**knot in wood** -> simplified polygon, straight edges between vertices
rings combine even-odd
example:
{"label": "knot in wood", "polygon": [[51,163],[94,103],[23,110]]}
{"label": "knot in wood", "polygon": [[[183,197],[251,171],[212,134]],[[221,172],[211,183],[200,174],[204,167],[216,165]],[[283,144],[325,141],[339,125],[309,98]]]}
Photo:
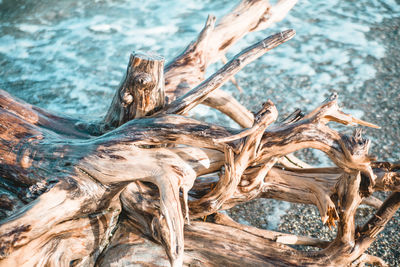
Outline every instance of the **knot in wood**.
{"label": "knot in wood", "polygon": [[[150,74],[142,72],[138,72],[140,73],[135,74],[134,78],[134,82],[139,83],[141,85],[151,85],[153,82],[152,76]],[[142,87],[138,87],[138,90],[144,89]]]}
{"label": "knot in wood", "polygon": [[134,100],[133,95],[128,92],[125,92],[123,95],[122,100],[124,108],[125,107],[126,107],[131,104],[132,104],[133,100]]}

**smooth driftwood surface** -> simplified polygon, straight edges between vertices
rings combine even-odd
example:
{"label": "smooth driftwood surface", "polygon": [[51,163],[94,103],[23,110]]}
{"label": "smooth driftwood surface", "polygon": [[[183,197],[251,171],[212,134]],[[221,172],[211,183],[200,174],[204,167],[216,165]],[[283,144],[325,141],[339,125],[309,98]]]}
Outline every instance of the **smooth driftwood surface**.
{"label": "smooth driftwood surface", "polygon": [[[330,128],[328,122],[379,128],[342,112],[338,105],[338,97],[335,93],[305,116],[299,109],[282,122],[277,123],[278,111],[269,99],[254,115],[220,87],[245,66],[275,47],[291,39],[295,34],[294,30],[279,32],[245,49],[229,61],[225,60],[225,52],[247,33],[264,29],[281,20],[295,4],[296,0],[282,0],[273,5],[261,0],[245,0],[217,23],[215,17],[209,16],[201,33],[182,53],[164,67],[164,58],[150,53],[136,52],[131,55],[126,73],[103,120],[95,122],[87,122],[52,114],[15,98],[0,90],[0,266],[284,266],[361,266],[367,263],[386,265],[382,260],[365,252],[400,206],[400,164],[378,161],[368,154],[370,142],[363,138],[359,129],[349,136]],[[336,238],[329,241],[259,229],[237,223],[220,211],[256,198],[271,198],[285,201],[315,205],[318,209],[323,223],[338,229]],[[185,116],[197,104],[206,104],[221,111],[244,128],[239,130],[199,121]],[[290,154],[305,147],[323,151],[337,167],[313,168]],[[355,212],[362,202],[378,209],[366,224],[355,227]],[[225,62],[223,67],[206,79],[204,75],[208,65],[220,60]],[[384,203],[370,195],[376,191],[391,191]],[[319,247],[318,251],[310,252],[294,249],[291,245]]]}

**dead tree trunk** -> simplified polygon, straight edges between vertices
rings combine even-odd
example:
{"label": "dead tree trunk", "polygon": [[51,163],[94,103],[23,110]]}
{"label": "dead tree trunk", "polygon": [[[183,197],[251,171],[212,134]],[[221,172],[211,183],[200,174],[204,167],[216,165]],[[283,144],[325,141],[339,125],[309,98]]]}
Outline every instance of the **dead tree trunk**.
{"label": "dead tree trunk", "polygon": [[[337,104],[338,98],[335,93],[307,116],[295,111],[285,122],[272,124],[278,118],[277,110],[270,100],[254,115],[219,88],[243,67],[273,48],[291,39],[295,33],[291,29],[271,36],[245,49],[204,81],[204,73],[208,65],[224,57],[225,51],[248,32],[263,29],[282,19],[295,4],[296,0],[281,0],[274,7],[262,0],[242,2],[215,26],[215,18],[210,16],[198,38],[179,56],[164,68],[164,60],[159,56],[143,53],[132,53],[126,73],[103,121],[90,123],[54,115],[16,99],[0,90],[0,247],[0,266],[124,266],[136,264],[146,266],[302,266],[306,265],[331,266],[370,263],[385,264],[381,259],[365,254],[366,250],[400,206],[400,164],[378,162],[368,154],[370,143],[357,131],[350,137],[328,127],[327,122],[378,127],[341,112]],[[334,227],[337,220],[338,233],[334,240],[327,241],[264,230],[238,224],[225,215],[217,212],[256,198],[268,198],[317,205],[323,222]],[[190,109],[201,103],[217,108],[244,127],[241,131],[192,119],[185,116]],[[325,168],[298,167],[285,160],[285,156],[302,148],[316,148],[327,154],[337,167]],[[356,209],[362,203],[370,203],[379,207],[374,217],[363,226],[356,228],[354,220]],[[370,194],[376,190],[393,191],[383,204],[370,198]],[[315,246],[322,249],[315,252],[304,252],[291,248],[290,244]],[[210,223],[194,220],[208,215]]]}

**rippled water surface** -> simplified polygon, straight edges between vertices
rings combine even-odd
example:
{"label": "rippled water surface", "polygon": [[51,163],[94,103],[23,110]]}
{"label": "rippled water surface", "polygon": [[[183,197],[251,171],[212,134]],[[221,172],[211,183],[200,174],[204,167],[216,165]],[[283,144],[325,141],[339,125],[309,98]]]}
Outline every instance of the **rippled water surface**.
{"label": "rippled water surface", "polygon": [[[54,112],[89,118],[99,117],[105,113],[128,62],[129,54],[135,50],[154,51],[170,60],[186,47],[188,43],[196,37],[210,13],[220,17],[240,1],[216,0],[149,0],[143,1],[121,0],[61,0],[57,1],[45,0],[0,0],[0,87],[30,103],[49,109]],[[228,54],[228,58],[247,46],[275,32],[290,28],[297,30],[296,38],[270,52],[241,71],[236,77],[246,93],[240,94],[230,83],[223,87],[250,109],[255,111],[268,97],[275,103],[282,118],[298,107],[308,111],[315,107],[333,91],[338,91],[343,108],[355,116],[383,126],[381,130],[367,130],[366,135],[373,140],[372,149],[381,159],[400,160],[400,0],[339,1],[300,0],[285,20],[262,32],[253,33],[245,37]],[[283,211],[289,207],[289,203],[275,204],[259,201],[229,212],[241,222],[272,229],[277,228]],[[386,230],[384,240],[376,245],[378,254],[383,256],[392,264],[398,264],[398,226],[395,222]],[[232,122],[215,112],[203,107],[197,107],[195,116],[234,126]],[[287,222],[290,227],[307,216],[310,226],[298,227],[313,231],[315,221],[319,221],[317,212],[312,220],[309,215],[301,217],[302,212],[297,209]],[[315,150],[305,150],[302,155],[317,165],[330,163]],[[208,73],[215,71],[221,64],[209,68]]]}
{"label": "rippled water surface", "polygon": [[[58,112],[87,117],[104,114],[125,69],[130,51],[136,50],[152,50],[171,60],[197,35],[209,13],[220,17],[231,9],[238,1],[173,0],[155,1],[102,0],[90,1],[77,0],[43,1],[0,0],[0,87],[33,104]],[[400,158],[399,137],[400,106],[399,65],[399,31],[400,3],[394,0],[340,1],[301,0],[285,20],[264,31],[248,35],[229,52],[228,56],[232,56],[248,45],[274,32],[289,28],[297,30],[296,37],[245,68],[237,77],[241,86],[245,89],[245,94],[240,95],[231,84],[224,87],[251,109],[255,109],[268,98],[274,101],[283,117],[297,107],[309,110],[325,98],[334,90],[339,92],[341,101],[350,113],[384,126],[380,131],[370,130],[366,133],[373,139],[375,151],[383,158]],[[230,123],[204,108],[198,108],[199,113]],[[213,66],[209,73],[217,67]]]}

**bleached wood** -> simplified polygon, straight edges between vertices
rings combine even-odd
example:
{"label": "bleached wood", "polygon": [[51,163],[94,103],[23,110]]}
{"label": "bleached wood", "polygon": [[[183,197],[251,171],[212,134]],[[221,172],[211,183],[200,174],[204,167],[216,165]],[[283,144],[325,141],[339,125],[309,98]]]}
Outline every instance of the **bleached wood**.
{"label": "bleached wood", "polygon": [[[165,68],[165,89],[164,93],[163,58],[147,53],[132,53],[126,74],[103,121],[89,123],[68,117],[56,116],[14,98],[4,91],[0,91],[0,169],[2,192],[0,196],[0,266],[125,266],[131,264],[171,266],[344,266],[352,264],[375,263],[385,265],[381,259],[364,253],[400,206],[400,163],[376,162],[368,153],[370,143],[358,130],[352,135],[345,135],[329,127],[328,121],[349,125],[357,124],[377,128],[375,124],[363,121],[341,111],[338,105],[338,95],[334,94],[308,114],[296,111],[282,122],[273,124],[279,114],[270,100],[254,116],[238,102],[218,88],[244,66],[274,47],[292,38],[295,31],[289,30],[272,36],[244,50],[208,79],[203,78],[207,66],[220,59],[233,44],[249,32],[263,29],[283,18],[297,1],[283,0],[272,6],[266,0],[242,1],[236,8],[217,23],[215,17],[209,16],[203,30],[192,44]],[[242,225],[215,213],[256,198],[269,198],[317,206],[323,223],[339,229],[334,240],[327,241],[264,230]],[[199,121],[184,116],[191,109],[202,102],[227,114],[245,128],[238,130]],[[290,154],[304,148],[319,149],[330,158],[336,167],[314,168]],[[354,220],[355,212],[362,202],[376,207],[377,211],[365,225],[355,229]],[[315,252],[302,252],[284,244],[309,245],[323,248]],[[370,195],[375,191],[393,191],[383,203]],[[207,215],[211,222],[201,222],[193,220]],[[165,103],[165,94],[170,101]]]}

